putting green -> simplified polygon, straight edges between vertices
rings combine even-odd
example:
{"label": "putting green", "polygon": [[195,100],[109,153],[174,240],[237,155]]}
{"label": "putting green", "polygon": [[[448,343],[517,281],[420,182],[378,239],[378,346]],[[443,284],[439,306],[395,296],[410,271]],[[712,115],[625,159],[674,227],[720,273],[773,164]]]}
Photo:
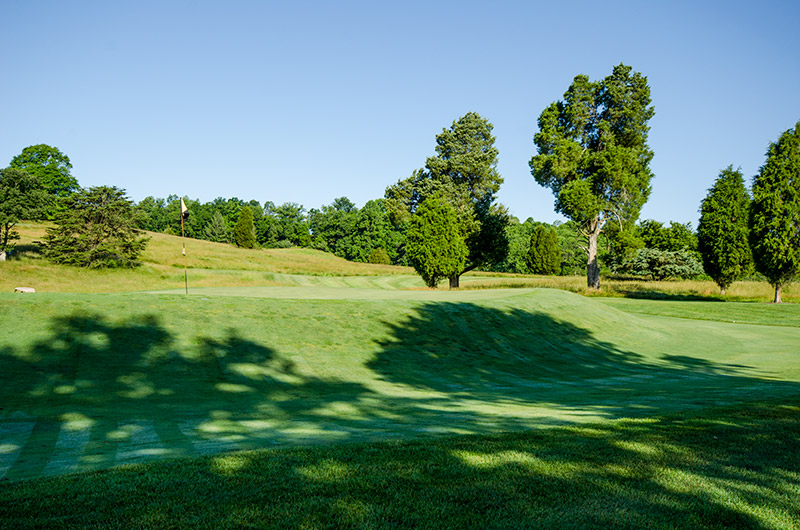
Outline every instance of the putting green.
{"label": "putting green", "polygon": [[0,296],[6,318],[0,322],[0,478],[11,480],[105,468],[130,462],[262,447],[427,436],[443,433],[482,433],[539,428],[570,423],[648,416],[747,400],[800,395],[800,363],[797,359],[800,328],[736,324],[628,314],[599,301],[556,290],[441,291],[322,287],[193,289],[188,297],[174,291],[150,294]]}
{"label": "putting green", "polygon": [[[405,300],[463,302],[501,299],[528,294],[542,289],[486,289],[461,291],[444,289],[434,290],[418,288],[412,289],[381,288],[313,285],[292,287],[276,286],[220,287],[208,287],[192,288],[189,292],[190,296],[240,297],[309,300]],[[149,291],[148,294],[177,295],[185,295],[187,291],[180,289]]]}

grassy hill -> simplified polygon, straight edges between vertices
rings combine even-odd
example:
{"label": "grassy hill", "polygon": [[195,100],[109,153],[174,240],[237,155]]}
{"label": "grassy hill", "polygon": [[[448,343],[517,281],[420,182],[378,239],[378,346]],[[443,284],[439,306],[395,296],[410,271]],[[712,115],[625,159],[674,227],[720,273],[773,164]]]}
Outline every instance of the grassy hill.
{"label": "grassy hill", "polygon": [[[202,240],[186,239],[189,286],[196,293],[198,288],[291,286],[289,287],[392,289],[423,289],[424,285],[411,268],[350,262],[331,254],[310,249],[268,249],[248,250]],[[181,252],[183,241],[179,237],[156,233],[147,233],[151,239],[143,258],[143,266],[132,270],[95,271],[52,264],[40,257],[37,243],[45,235],[45,225],[38,223],[22,223],[19,227],[22,239],[16,253],[10,261],[0,264],[0,292],[9,292],[19,285],[33,287],[40,292],[103,293],[166,290],[184,290],[184,261]],[[531,276],[512,274],[473,272],[462,277],[462,290],[496,288],[556,288],[590,296],[691,300],[723,300],[716,285],[710,281],[658,281],[603,279],[601,291],[588,290],[583,276]],[[772,288],[765,282],[746,281],[733,283],[724,300],[751,301],[772,301]],[[800,286],[795,284],[785,287],[783,300],[800,301]]]}
{"label": "grassy hill", "polygon": [[[83,292],[90,293],[138,291],[184,287],[184,259],[181,253],[183,242],[180,237],[157,233],[145,233],[151,239],[142,258],[143,265],[135,269],[123,270],[89,270],[73,267],[55,265],[41,258],[36,242],[44,238],[46,226],[39,223],[24,223],[19,226],[21,240],[14,258],[1,265],[0,292],[10,292],[17,286],[31,286],[42,292]],[[291,276],[337,277],[374,276],[407,276],[407,280],[397,279],[400,285],[407,283],[424,285],[413,281],[413,272],[411,268],[350,262],[331,254],[310,249],[240,249],[231,245],[192,239],[186,239],[186,262],[191,286],[201,287],[220,286],[261,286],[295,284],[299,281]]]}

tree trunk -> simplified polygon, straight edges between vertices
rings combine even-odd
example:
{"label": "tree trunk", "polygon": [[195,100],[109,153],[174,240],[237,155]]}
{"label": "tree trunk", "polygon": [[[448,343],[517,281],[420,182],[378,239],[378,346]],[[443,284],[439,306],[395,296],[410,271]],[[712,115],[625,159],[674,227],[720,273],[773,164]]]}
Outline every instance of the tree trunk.
{"label": "tree trunk", "polygon": [[775,292],[774,303],[782,303],[781,294],[781,286],[782,285],[778,284],[775,287]]}
{"label": "tree trunk", "polygon": [[721,287],[721,296],[725,296],[726,292],[726,291],[725,287]]}
{"label": "tree trunk", "polygon": [[459,288],[459,283],[460,275],[454,275],[456,276],[451,276],[449,279],[449,285],[450,289],[455,289]]}
{"label": "tree trunk", "polygon": [[598,237],[600,233],[600,223],[598,218],[591,220],[588,236],[588,249],[587,272],[587,287],[594,289],[600,289],[600,268],[597,262],[598,241]]}

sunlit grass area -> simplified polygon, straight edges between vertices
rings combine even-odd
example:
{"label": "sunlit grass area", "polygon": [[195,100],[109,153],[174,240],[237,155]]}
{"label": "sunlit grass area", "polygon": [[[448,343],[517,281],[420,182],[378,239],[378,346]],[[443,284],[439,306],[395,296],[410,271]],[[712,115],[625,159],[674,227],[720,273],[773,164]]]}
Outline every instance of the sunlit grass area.
{"label": "sunlit grass area", "polygon": [[[397,285],[422,286],[411,268],[350,262],[331,254],[309,249],[240,249],[231,245],[191,239],[186,239],[186,263],[190,285],[199,287],[226,286],[312,285],[338,281],[331,278],[354,277],[388,277],[381,282],[384,287]],[[9,292],[19,286],[30,286],[41,292],[80,292],[91,293],[140,291],[183,287],[185,282],[184,270],[183,243],[182,238],[158,233],[146,233],[151,239],[142,258],[142,265],[136,269],[91,270],[75,267],[54,265],[40,256],[38,242],[45,236],[45,225],[38,223],[23,223],[18,226],[22,238],[10,260],[0,264],[0,292]]]}
{"label": "sunlit grass area", "polygon": [[[310,249],[240,249],[231,245],[191,239],[186,239],[188,282],[190,287],[262,287],[277,286],[325,288],[342,287],[389,289],[425,289],[424,284],[411,268],[350,262],[331,254]],[[19,286],[29,286],[43,292],[103,293],[183,289],[185,285],[184,259],[181,253],[183,242],[179,237],[156,233],[147,233],[151,239],[143,258],[143,265],[135,269],[103,271],[53,265],[40,257],[37,243],[45,235],[45,225],[38,223],[22,223],[19,227],[22,239],[10,261],[0,264],[0,292],[9,292]],[[772,301],[773,289],[765,282],[748,281],[736,282],[730,287],[725,297],[720,296],[718,287],[712,281],[655,281],[603,278],[601,291],[588,290],[584,276],[530,276],[498,273],[472,272],[462,277],[461,290],[503,288],[552,288],[565,290],[588,296],[691,300]],[[784,288],[783,299],[790,302],[800,301],[800,292],[797,285],[791,284]],[[439,289],[447,289],[445,281]]]}

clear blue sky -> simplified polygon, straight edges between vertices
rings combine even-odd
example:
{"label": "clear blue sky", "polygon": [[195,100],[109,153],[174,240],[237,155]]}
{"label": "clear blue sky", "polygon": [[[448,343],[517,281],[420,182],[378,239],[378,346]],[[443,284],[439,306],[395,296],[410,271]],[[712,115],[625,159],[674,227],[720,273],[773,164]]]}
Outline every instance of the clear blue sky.
{"label": "clear blue sky", "polygon": [[345,195],[359,205],[382,196],[386,187],[420,167],[434,153],[435,135],[470,110],[493,122],[504,182],[498,197],[518,218],[555,221],[552,192],[537,185],[529,173],[537,117],[549,103],[560,99],[577,73],[600,79],[622,62],[647,76],[656,113],[651,122],[649,145],[655,151],[653,192],[640,218],[697,223],[699,203],[721,170],[731,164],[742,169],[748,182],[763,163],[767,145],[800,119],[800,1],[629,2],[311,1],[0,1],[0,168],[26,146],[42,143],[58,147],[72,159],[73,173],[83,186],[107,184],[123,188],[137,201],[147,196],[187,195],[205,202],[219,196],[298,203],[314,209]]}

